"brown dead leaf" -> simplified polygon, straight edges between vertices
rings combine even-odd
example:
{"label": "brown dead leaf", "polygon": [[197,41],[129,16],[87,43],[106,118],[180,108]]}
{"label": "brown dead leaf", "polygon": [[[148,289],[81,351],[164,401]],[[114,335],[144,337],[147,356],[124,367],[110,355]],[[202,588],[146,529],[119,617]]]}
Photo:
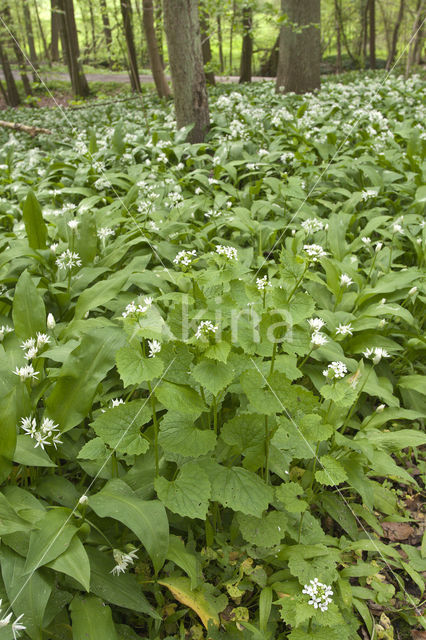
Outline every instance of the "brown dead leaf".
{"label": "brown dead leaf", "polygon": [[393,542],[405,540],[415,533],[415,529],[409,524],[404,522],[383,522],[381,523],[384,533],[384,537],[388,539]]}
{"label": "brown dead leaf", "polygon": [[426,631],[418,630],[411,630],[412,640],[426,640]]}

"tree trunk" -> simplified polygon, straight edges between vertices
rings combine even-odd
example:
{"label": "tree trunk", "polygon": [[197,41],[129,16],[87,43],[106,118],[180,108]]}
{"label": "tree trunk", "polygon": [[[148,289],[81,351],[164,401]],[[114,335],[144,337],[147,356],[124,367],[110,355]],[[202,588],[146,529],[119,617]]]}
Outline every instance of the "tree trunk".
{"label": "tree trunk", "polygon": [[100,0],[100,4],[101,14],[103,26],[103,30],[107,52],[107,63],[110,68],[112,64],[111,59],[112,33],[111,30],[108,12],[106,2],[106,0]]}
{"label": "tree trunk", "polygon": [[396,54],[398,39],[399,31],[403,18],[405,6],[405,0],[400,0],[399,12],[398,13],[397,20],[395,24],[393,34],[391,48],[386,64],[386,70],[389,71],[394,61]]}
{"label": "tree trunk", "polygon": [[[320,0],[281,0],[281,11],[289,16],[290,25],[281,25],[279,59],[276,84],[276,92],[282,91],[300,93],[310,92],[320,87],[320,60],[321,54],[320,19]],[[295,24],[302,26],[308,25],[299,34],[291,27]]]}
{"label": "tree trunk", "polygon": [[335,6],[337,13],[340,26],[340,31],[341,37],[347,53],[352,63],[356,62],[355,56],[350,49],[343,22],[342,9],[340,2],[336,2]]}
{"label": "tree trunk", "polygon": [[43,46],[45,57],[49,64],[51,63],[51,59],[50,58],[46,40],[42,24],[41,22],[37,4],[37,0],[34,0],[35,11],[36,15],[37,23],[41,38]]}
{"label": "tree trunk", "polygon": [[164,72],[162,62],[159,51],[158,46],[154,23],[154,13],[153,0],[143,0],[143,22],[147,44],[151,68],[158,95],[167,98],[171,96],[171,92],[166,78]]}
{"label": "tree trunk", "polygon": [[233,0],[232,5],[232,11],[230,27],[230,37],[229,68],[229,72],[232,76],[233,56],[233,37],[235,21],[236,11],[236,0]]}
{"label": "tree trunk", "polygon": [[50,53],[52,62],[59,62],[59,42],[60,20],[60,16],[58,13],[59,7],[58,0],[51,0],[51,40]]}
{"label": "tree trunk", "polygon": [[131,17],[132,13],[130,0],[120,0],[121,11],[123,20],[124,31],[128,55],[129,73],[132,91],[141,92],[141,88],[138,70],[136,53],[132,23]]}
{"label": "tree trunk", "polygon": [[6,84],[6,101],[8,106],[15,107],[19,105],[21,101],[13,75],[8,58],[6,51],[4,47],[4,40],[1,34],[0,39],[0,61],[2,68]]}
{"label": "tree trunk", "polygon": [[209,67],[212,57],[209,32],[209,16],[202,0],[199,5],[199,17],[202,52],[205,75],[207,83],[213,86],[215,85],[215,77],[213,71],[209,70]]}
{"label": "tree trunk", "polygon": [[34,67],[38,68],[37,67],[38,62],[34,42],[34,37],[31,18],[31,14],[28,0],[23,0],[23,11],[24,17],[25,27],[28,43],[30,60]]}
{"label": "tree trunk", "polygon": [[16,59],[18,63],[20,76],[23,84],[24,90],[26,96],[32,95],[31,85],[26,72],[26,65],[25,56],[18,42],[15,31],[9,4],[4,4],[1,14],[6,25],[8,25],[9,33]]}
{"label": "tree trunk", "polygon": [[360,62],[360,66],[363,70],[365,67],[365,62],[367,53],[368,31],[368,18],[369,0],[363,0],[361,6],[361,35],[359,53]]}
{"label": "tree trunk", "polygon": [[223,73],[224,71],[224,63],[223,46],[222,29],[221,20],[221,16],[217,14],[217,32],[218,42],[219,56],[220,72]]}
{"label": "tree trunk", "polygon": [[94,10],[92,2],[92,0],[88,0],[90,19],[91,31],[92,47],[92,51],[94,57],[96,53],[96,36],[95,21]]}
{"label": "tree trunk", "polygon": [[425,23],[424,6],[423,8],[423,12],[420,17],[420,23],[421,25],[416,34],[414,39],[413,48],[413,63],[418,66],[422,63],[422,54],[424,38],[424,27]]}
{"label": "tree trunk", "polygon": [[376,68],[376,27],[375,4],[375,0],[369,0],[369,32],[370,40],[369,44],[370,66],[371,70]]}
{"label": "tree trunk", "polygon": [[163,39],[163,17],[162,0],[154,0],[154,20],[157,43],[157,45],[162,65],[164,70],[164,62]]}
{"label": "tree trunk", "polygon": [[388,58],[391,50],[391,41],[392,39],[390,26],[388,17],[384,8],[382,0],[378,0],[383,22],[387,51],[387,56]]}
{"label": "tree trunk", "polygon": [[279,46],[280,36],[279,34],[272,48],[263,61],[260,68],[260,75],[263,77],[276,77],[277,73],[279,52]]}
{"label": "tree trunk", "polygon": [[252,72],[253,43],[251,29],[252,31],[252,8],[248,6],[244,6],[242,12],[243,37],[240,64],[240,74],[239,83],[251,82]]}
{"label": "tree trunk", "polygon": [[68,68],[74,95],[84,97],[89,95],[89,89],[88,84],[79,60],[80,54],[73,4],[73,0],[59,0],[58,4],[60,11],[60,19],[62,42],[65,57]]}
{"label": "tree trunk", "polygon": [[188,136],[188,140],[193,143],[202,142],[209,127],[209,111],[205,77],[203,65],[197,0],[164,0],[164,22],[168,46],[170,67],[172,78],[177,125],[179,129],[190,124],[194,125]]}
{"label": "tree trunk", "polygon": [[335,13],[336,39],[336,47],[337,51],[336,60],[336,73],[339,74],[342,72],[342,67],[341,44],[341,28],[339,16],[339,6],[338,4],[339,0],[335,0]]}
{"label": "tree trunk", "polygon": [[414,57],[415,51],[416,39],[423,25],[424,20],[422,14],[424,6],[424,0],[418,0],[417,5],[416,12],[409,44],[407,58],[406,63],[405,76],[408,76],[412,67],[414,63]]}

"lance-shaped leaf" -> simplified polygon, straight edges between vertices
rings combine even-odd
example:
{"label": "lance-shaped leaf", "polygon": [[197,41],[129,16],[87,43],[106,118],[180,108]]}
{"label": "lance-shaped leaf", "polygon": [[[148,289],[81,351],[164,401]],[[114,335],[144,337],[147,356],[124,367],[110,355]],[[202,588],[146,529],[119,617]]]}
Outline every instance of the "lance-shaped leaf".
{"label": "lance-shaped leaf", "polygon": [[45,249],[46,247],[47,228],[43,218],[41,207],[33,191],[30,188],[23,206],[23,218],[28,240],[29,246],[34,249]]}
{"label": "lance-shaped leaf", "polygon": [[37,529],[31,532],[28,553],[25,566],[26,573],[29,573],[41,566],[50,562],[59,556],[68,548],[73,537],[77,531],[76,527],[70,522],[70,510],[63,508],[56,508],[47,512],[43,518],[37,522]]}
{"label": "lance-shaped leaf", "polygon": [[118,640],[117,632],[112,617],[112,613],[110,607],[104,604],[101,599],[93,596],[85,597],[75,596],[70,605],[72,624],[72,634],[73,640],[97,640],[104,638],[110,640]]}

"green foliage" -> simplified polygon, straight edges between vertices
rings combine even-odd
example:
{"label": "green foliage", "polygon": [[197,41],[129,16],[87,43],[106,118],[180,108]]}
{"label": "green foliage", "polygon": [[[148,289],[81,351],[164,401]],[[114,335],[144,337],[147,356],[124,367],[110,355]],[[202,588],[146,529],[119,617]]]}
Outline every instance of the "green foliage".
{"label": "green foliage", "polygon": [[[21,638],[98,638],[176,640],[184,637],[355,640],[362,624],[372,636],[379,609],[393,622],[426,627],[420,615],[425,569],[425,542],[416,523],[419,493],[425,482],[424,443],[424,232],[423,139],[418,133],[422,80],[377,77],[344,84],[330,83],[315,96],[276,96],[268,85],[211,89],[212,129],[205,144],[190,146],[174,128],[170,107],[147,95],[144,112],[132,106],[94,107],[68,113],[77,134],[65,124],[61,136],[30,139],[1,134],[0,271],[0,550],[2,617],[7,609],[25,625]],[[310,602],[314,579],[334,591],[323,610]],[[39,109],[15,114],[54,129],[50,112]]]}

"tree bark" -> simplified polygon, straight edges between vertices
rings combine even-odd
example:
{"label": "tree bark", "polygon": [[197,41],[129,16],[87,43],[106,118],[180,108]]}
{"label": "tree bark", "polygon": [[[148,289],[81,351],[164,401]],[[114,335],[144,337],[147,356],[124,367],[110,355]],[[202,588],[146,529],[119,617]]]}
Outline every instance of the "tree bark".
{"label": "tree bark", "polygon": [[52,62],[59,62],[59,42],[60,20],[60,16],[58,12],[59,8],[58,0],[51,0],[51,40],[50,53]]}
{"label": "tree bark", "polygon": [[210,42],[209,27],[209,16],[202,0],[199,5],[199,17],[202,52],[205,75],[207,83],[213,86],[215,85],[215,77],[213,71],[206,69],[206,65],[210,64],[212,57]]}
{"label": "tree bark", "polygon": [[35,11],[37,20],[38,27],[43,45],[44,52],[46,59],[49,63],[50,65],[51,61],[48,49],[46,40],[42,24],[41,22],[37,4],[37,0],[34,0]]}
{"label": "tree bark", "polygon": [[249,6],[244,6],[242,13],[243,37],[240,64],[240,74],[239,83],[251,82],[252,72],[252,65],[253,43],[251,29],[252,31],[252,8]]}
{"label": "tree bark", "polygon": [[6,51],[4,47],[4,43],[3,34],[0,34],[0,61],[2,68],[6,84],[6,99],[8,106],[14,107],[18,106],[21,102],[19,94],[17,88],[10,65],[8,57]]}
{"label": "tree bark", "polygon": [[[320,19],[320,0],[281,0],[281,12],[288,15],[290,23],[281,25],[279,59],[276,84],[276,91],[281,92],[283,86],[285,92],[303,93],[312,91],[320,87],[320,60],[321,54]],[[291,24],[303,27],[301,33],[296,33]]]}
{"label": "tree bark", "polygon": [[422,27],[423,19],[422,13],[424,6],[424,0],[418,0],[416,10],[414,21],[411,34],[406,63],[405,76],[408,76],[413,65],[415,60],[415,51],[416,39]]}
{"label": "tree bark", "polygon": [[121,11],[123,20],[124,31],[128,55],[129,73],[132,90],[141,93],[141,88],[138,70],[136,51],[135,47],[133,30],[131,17],[132,13],[130,0],[120,0]]}
{"label": "tree bark", "polygon": [[341,28],[339,16],[339,6],[338,4],[339,0],[335,0],[335,15],[336,37],[336,48],[337,52],[336,59],[336,73],[339,74],[342,72],[342,66],[341,43]]}
{"label": "tree bark", "polygon": [[276,40],[266,59],[262,63],[260,70],[260,75],[266,77],[276,77],[277,73],[279,52],[279,44],[280,38],[279,34]]}
{"label": "tree bark", "polygon": [[156,33],[154,23],[154,11],[153,0],[143,0],[143,22],[147,44],[151,70],[159,97],[164,97],[168,98],[172,95],[166,78],[164,72],[162,62],[159,51]]}
{"label": "tree bark", "polygon": [[157,45],[162,65],[164,70],[164,62],[163,39],[163,15],[162,0],[153,0],[154,4],[154,22],[157,41]]}
{"label": "tree bark", "polygon": [[74,95],[85,97],[90,93],[88,84],[80,63],[80,54],[77,31],[74,12],[73,0],[59,0],[60,18],[62,44],[69,72]]}
{"label": "tree bark", "polygon": [[405,0],[400,0],[399,12],[398,13],[397,20],[395,24],[392,39],[391,50],[388,57],[386,64],[386,70],[389,71],[394,61],[396,54],[398,39],[399,31],[403,18],[405,6]]}
{"label": "tree bark", "polygon": [[188,136],[188,140],[193,143],[202,142],[209,127],[209,111],[205,77],[203,65],[197,0],[164,0],[164,22],[168,46],[170,67],[172,78],[177,124],[179,129],[190,124],[194,125]]}
{"label": "tree bark", "polygon": [[340,32],[343,44],[350,59],[353,63],[357,62],[355,56],[350,49],[349,44],[344,27],[342,12],[342,8],[340,2],[336,2],[335,6],[337,13],[340,26]]}
{"label": "tree bark", "polygon": [[30,9],[28,0],[23,0],[23,10],[25,26],[29,50],[29,56],[33,66],[37,68],[38,63],[37,58],[34,41],[34,37]]}
{"label": "tree bark", "polygon": [[95,21],[94,10],[92,2],[92,0],[88,0],[89,10],[91,28],[92,50],[94,56],[96,52],[96,36]]}
{"label": "tree bark", "polygon": [[101,15],[102,19],[104,36],[106,45],[108,50],[112,44],[112,36],[109,18],[106,2],[106,0],[100,0]]}
{"label": "tree bark", "polygon": [[376,29],[375,0],[369,0],[369,34],[370,38],[369,45],[370,66],[371,70],[376,68]]}
{"label": "tree bark", "polygon": [[233,37],[235,21],[236,11],[236,0],[233,0],[232,5],[232,12],[230,26],[230,41],[229,64],[229,71],[231,75],[232,73],[233,59]]}

